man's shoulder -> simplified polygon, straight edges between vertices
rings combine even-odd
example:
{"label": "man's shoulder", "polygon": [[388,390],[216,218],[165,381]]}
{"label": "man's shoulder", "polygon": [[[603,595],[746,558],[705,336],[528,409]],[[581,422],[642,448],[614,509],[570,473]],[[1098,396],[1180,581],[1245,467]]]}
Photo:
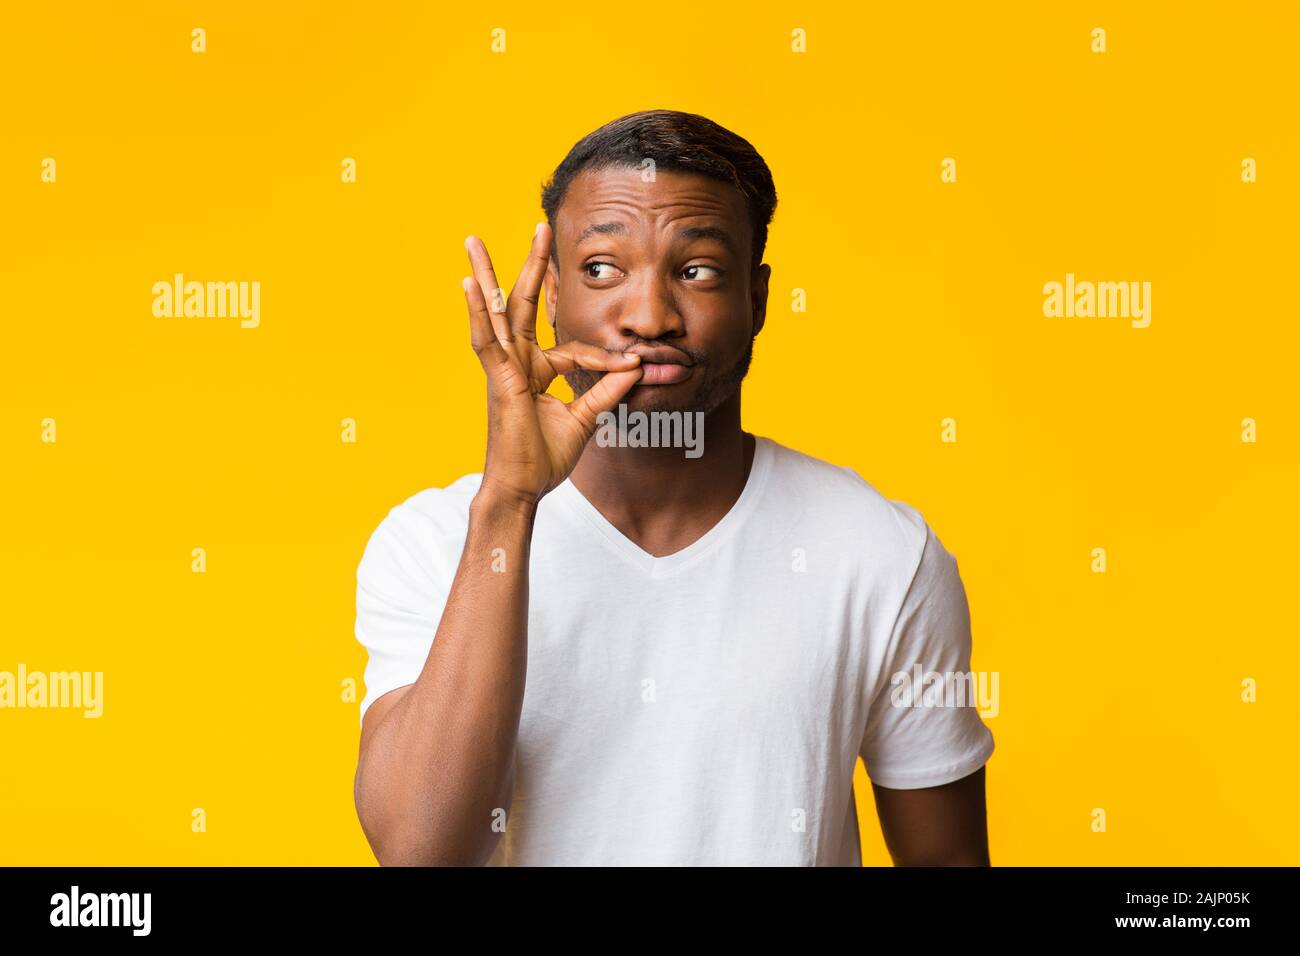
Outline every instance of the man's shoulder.
{"label": "man's shoulder", "polygon": [[771,448],[774,476],[778,492],[806,513],[820,515],[849,533],[870,535],[895,552],[900,549],[919,558],[926,541],[928,529],[926,520],[916,508],[906,502],[889,498],[852,467],[835,463],[784,445],[772,439],[764,439]]}
{"label": "man's shoulder", "polygon": [[446,486],[430,486],[415,493],[393,506],[390,513],[397,512],[401,517],[438,523],[449,522],[462,523],[467,520],[469,505],[481,485],[482,473],[472,473],[464,475]]}
{"label": "man's shoulder", "polygon": [[466,532],[470,504],[481,483],[482,473],[466,474],[446,486],[431,486],[416,492],[392,505],[373,529],[363,559],[363,565],[378,551],[406,551],[427,563],[435,550],[461,547]]}

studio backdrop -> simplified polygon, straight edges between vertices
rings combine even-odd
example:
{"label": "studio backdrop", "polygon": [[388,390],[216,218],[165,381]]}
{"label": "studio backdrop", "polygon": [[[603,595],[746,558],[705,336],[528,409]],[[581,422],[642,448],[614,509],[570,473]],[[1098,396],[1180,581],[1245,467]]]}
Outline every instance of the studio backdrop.
{"label": "studio backdrop", "polygon": [[[0,861],[9,864],[374,864],[352,800],[366,653],[353,634],[357,566],[371,531],[398,501],[483,468],[486,399],[464,312],[465,235],[480,235],[512,282],[541,213],[540,186],[576,139],[615,117],[649,107],[699,112],[747,138],[770,164],[780,199],[766,251],[772,294],[744,393],[744,427],[843,466],[922,513],[957,559],[970,604],[981,715],[998,742],[986,771],[993,864],[1296,864],[1300,848],[1294,811],[1300,458],[1296,395],[1297,13],[1289,4],[951,4],[543,5],[506,1],[489,5],[205,2],[10,4],[0,29],[0,475],[0,692]],[[856,788],[865,863],[888,864],[861,763]],[[188,306],[188,283],[219,286],[218,307]]]}

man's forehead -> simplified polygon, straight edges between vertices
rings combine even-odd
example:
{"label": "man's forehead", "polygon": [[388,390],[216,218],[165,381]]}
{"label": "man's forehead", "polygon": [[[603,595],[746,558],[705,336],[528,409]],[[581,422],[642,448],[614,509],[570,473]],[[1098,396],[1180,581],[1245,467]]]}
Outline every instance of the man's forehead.
{"label": "man's forehead", "polygon": [[597,232],[616,232],[610,221],[628,217],[716,217],[723,228],[729,225],[742,226],[747,216],[747,210],[740,192],[725,182],[696,173],[674,170],[657,170],[652,177],[638,168],[607,167],[584,170],[571,182],[557,216],[575,243]]}
{"label": "man's forehead", "polygon": [[728,183],[696,173],[674,170],[658,170],[652,180],[640,168],[616,167],[583,170],[571,182],[557,215],[553,240],[556,254],[561,245],[578,250],[602,236],[629,237],[638,222],[648,221],[654,226],[671,229],[676,241],[688,242],[695,239],[715,239],[739,259],[748,256],[751,242],[748,209],[740,192]]}

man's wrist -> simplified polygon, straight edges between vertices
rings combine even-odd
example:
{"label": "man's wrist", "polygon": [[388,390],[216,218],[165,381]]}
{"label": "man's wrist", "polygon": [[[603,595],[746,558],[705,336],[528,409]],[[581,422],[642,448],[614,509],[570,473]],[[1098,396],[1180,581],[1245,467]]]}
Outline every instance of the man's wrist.
{"label": "man's wrist", "polygon": [[471,502],[470,511],[472,515],[484,517],[513,517],[522,518],[530,522],[535,518],[539,499],[523,495],[504,489],[485,478]]}

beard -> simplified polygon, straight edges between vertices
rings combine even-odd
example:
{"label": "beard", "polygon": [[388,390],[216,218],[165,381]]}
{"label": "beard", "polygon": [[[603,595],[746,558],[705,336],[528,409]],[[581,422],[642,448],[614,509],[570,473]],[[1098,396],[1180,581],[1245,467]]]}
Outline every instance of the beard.
{"label": "beard", "polygon": [[[752,361],[754,339],[750,338],[744,352],[734,364],[720,371],[702,354],[674,344],[674,348],[684,352],[692,358],[697,375],[701,370],[704,376],[695,386],[695,394],[689,397],[673,399],[670,394],[676,386],[635,386],[621,401],[630,411],[699,412],[707,415],[733,396],[746,376]],[[597,383],[605,373],[587,369],[577,369],[563,376],[577,399]],[[694,383],[695,375],[688,382]]]}

